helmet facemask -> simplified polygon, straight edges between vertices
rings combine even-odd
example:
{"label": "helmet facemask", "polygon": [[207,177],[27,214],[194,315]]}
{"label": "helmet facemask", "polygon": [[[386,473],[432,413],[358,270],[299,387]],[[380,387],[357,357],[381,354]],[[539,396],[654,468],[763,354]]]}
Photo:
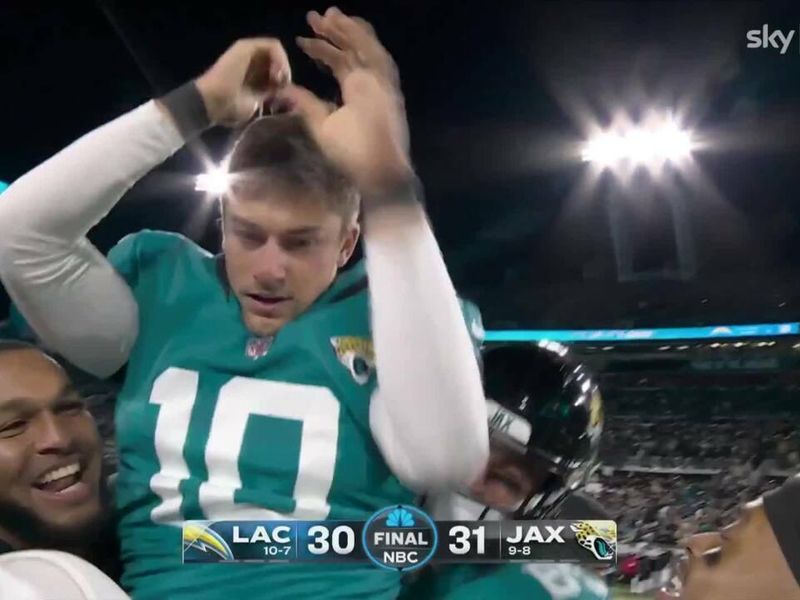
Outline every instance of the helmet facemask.
{"label": "helmet facemask", "polygon": [[[491,435],[491,454],[499,462],[508,461],[514,463],[517,468],[525,472],[529,484],[527,489],[513,508],[503,510],[497,507],[491,507],[504,513],[507,518],[518,520],[528,520],[554,518],[560,506],[570,493],[580,486],[584,478],[575,470],[571,470],[561,467],[549,457],[540,452],[526,448],[517,441],[502,433],[494,431]],[[487,471],[493,468],[491,459]]]}
{"label": "helmet facemask", "polygon": [[493,435],[491,439],[490,458],[486,468],[480,479],[461,494],[482,507],[480,514],[473,517],[482,519],[489,517],[507,519],[526,519],[545,518],[545,510],[549,514],[566,496],[563,478],[551,469],[545,461],[528,455],[520,451],[520,447],[502,436]]}
{"label": "helmet facemask", "polygon": [[[535,519],[556,518],[564,500],[588,480],[596,465],[603,419],[602,402],[599,391],[586,369],[571,358],[562,346],[544,345],[506,345],[483,350],[483,375],[491,443],[490,460],[482,477],[462,493],[461,499],[471,505],[472,518],[484,518],[492,509],[508,519]],[[510,479],[509,485],[504,485],[504,478]]]}

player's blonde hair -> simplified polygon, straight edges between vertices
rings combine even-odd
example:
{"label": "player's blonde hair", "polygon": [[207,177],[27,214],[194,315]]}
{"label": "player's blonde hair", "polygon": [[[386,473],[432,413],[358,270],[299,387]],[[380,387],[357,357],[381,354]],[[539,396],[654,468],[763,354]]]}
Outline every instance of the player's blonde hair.
{"label": "player's blonde hair", "polygon": [[228,160],[228,171],[231,176],[231,189],[235,194],[238,189],[257,193],[280,187],[309,191],[322,200],[328,208],[342,216],[345,222],[350,222],[358,213],[360,196],[355,186],[344,174],[329,161],[317,144],[300,115],[285,114],[259,118],[246,127],[237,140]]}

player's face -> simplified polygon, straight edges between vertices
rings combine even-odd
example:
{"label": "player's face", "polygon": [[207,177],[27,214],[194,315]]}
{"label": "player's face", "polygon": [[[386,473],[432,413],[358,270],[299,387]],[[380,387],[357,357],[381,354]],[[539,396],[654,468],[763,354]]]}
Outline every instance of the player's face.
{"label": "player's face", "polygon": [[692,536],[687,545],[687,557],[681,566],[682,590],[674,592],[662,591],[656,598],[663,600],[678,598],[682,600],[762,600],[767,599],[800,600],[800,589],[784,558],[759,499],[743,508],[742,517],[732,525],[718,532]]}
{"label": "player's face", "polygon": [[545,481],[546,473],[537,473],[532,470],[529,463],[524,462],[513,452],[497,444],[492,444],[488,463],[483,474],[470,488],[470,496],[474,499],[483,504],[504,513],[512,513],[528,498],[539,490]]}
{"label": "player's face", "polygon": [[345,224],[342,217],[305,193],[289,191],[273,192],[268,198],[241,194],[231,195],[225,204],[223,245],[228,280],[241,305],[244,323],[251,332],[264,336],[272,335],[286,323],[307,309],[331,284],[337,272],[350,258],[357,242],[359,230],[357,224]]}
{"label": "player's face", "polygon": [[16,350],[0,353],[0,537],[12,543],[28,544],[32,541],[52,541],[55,546],[63,539],[73,539],[100,518],[101,443],[93,418],[86,409],[85,403],[72,388],[63,370],[51,360],[35,350]]}

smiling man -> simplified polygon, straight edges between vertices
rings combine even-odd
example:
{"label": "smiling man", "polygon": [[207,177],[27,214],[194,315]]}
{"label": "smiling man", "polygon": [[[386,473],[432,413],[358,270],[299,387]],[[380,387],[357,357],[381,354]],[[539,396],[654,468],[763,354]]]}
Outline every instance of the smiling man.
{"label": "smiling man", "polygon": [[109,600],[127,597],[112,580],[119,577],[119,552],[111,521],[102,467],[102,443],[92,415],[88,412],[85,402],[60,365],[36,347],[23,342],[0,340],[0,598],[19,598],[30,600],[105,598]]}
{"label": "smiling man", "polygon": [[731,525],[718,532],[695,535],[688,541],[685,555],[676,564],[669,588],[659,592],[658,600],[800,600],[800,477],[793,477],[777,490],[745,506],[739,519]]}
{"label": "smiling man", "polygon": [[109,536],[107,498],[102,481],[102,444],[94,420],[82,398],[58,363],[34,346],[20,342],[0,341],[0,553],[16,550],[53,549],[69,552],[94,562],[113,578],[117,573],[113,536]]}
{"label": "smiling man", "polygon": [[93,418],[86,408],[84,401],[70,383],[63,369],[53,360],[34,347],[18,342],[0,342],[0,542],[10,549],[41,547],[57,548],[81,553],[81,548],[103,522],[103,510],[100,492],[101,468],[101,442]]}

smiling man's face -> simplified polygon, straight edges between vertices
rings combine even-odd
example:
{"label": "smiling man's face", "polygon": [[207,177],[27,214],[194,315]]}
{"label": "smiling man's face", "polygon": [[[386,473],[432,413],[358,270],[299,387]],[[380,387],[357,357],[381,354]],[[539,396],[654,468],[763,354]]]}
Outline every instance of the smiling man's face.
{"label": "smiling man's face", "polygon": [[663,600],[676,598],[687,600],[800,600],[800,589],[781,551],[760,499],[745,506],[739,519],[728,527],[718,532],[694,535],[687,544],[687,557],[681,568],[683,581],[679,592],[661,591],[656,598]]}
{"label": "smiling man's face", "polygon": [[64,371],[51,359],[35,349],[15,349],[0,352],[0,538],[16,548],[24,548],[32,545],[54,547],[75,544],[102,519],[103,512],[100,491],[101,469],[101,441],[93,418],[87,410],[84,401],[72,387]]}

